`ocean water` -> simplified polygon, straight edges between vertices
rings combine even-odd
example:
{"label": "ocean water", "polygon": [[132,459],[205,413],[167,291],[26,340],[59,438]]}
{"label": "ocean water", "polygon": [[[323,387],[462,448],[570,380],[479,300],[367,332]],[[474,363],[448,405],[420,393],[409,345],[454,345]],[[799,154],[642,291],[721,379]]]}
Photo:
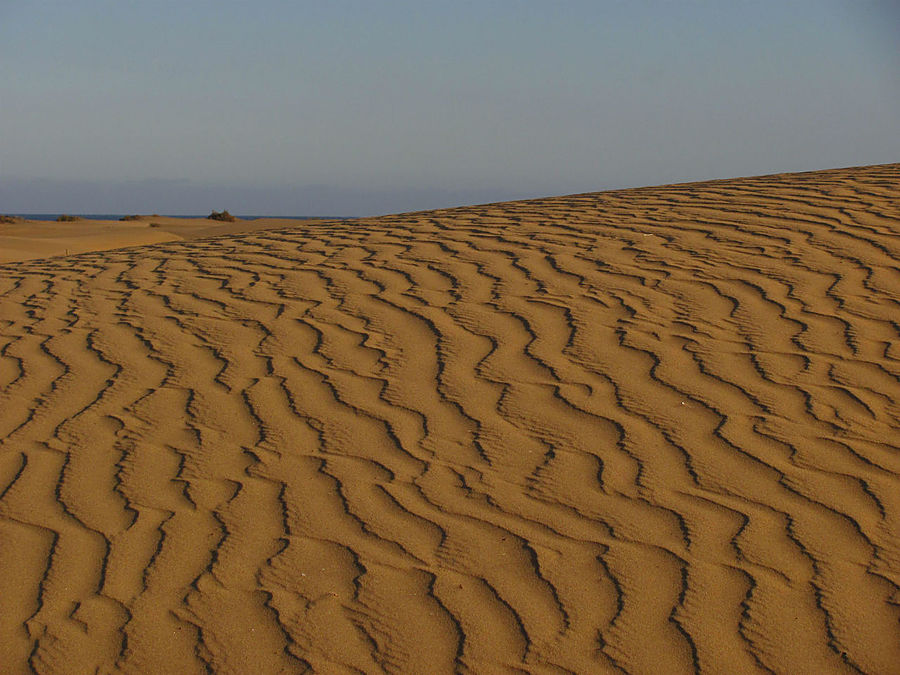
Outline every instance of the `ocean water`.
{"label": "ocean water", "polygon": [[[19,216],[30,220],[49,221],[55,221],[62,213],[13,213],[5,215]],[[302,220],[324,218],[339,218],[332,216],[272,216],[250,215],[236,215],[236,217],[245,220],[253,220],[263,218],[284,218]],[[78,216],[78,217],[89,220],[118,220],[127,215],[133,214],[88,214],[70,213],[66,215]],[[206,218],[208,214],[153,214],[167,217],[198,218]]]}

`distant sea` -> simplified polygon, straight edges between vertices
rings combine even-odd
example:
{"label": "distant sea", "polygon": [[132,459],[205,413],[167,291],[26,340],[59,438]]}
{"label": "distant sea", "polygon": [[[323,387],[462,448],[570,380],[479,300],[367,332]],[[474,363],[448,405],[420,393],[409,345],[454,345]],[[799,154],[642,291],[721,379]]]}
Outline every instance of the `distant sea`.
{"label": "distant sea", "polygon": [[[271,216],[249,215],[236,215],[236,217],[245,220],[254,220],[262,218],[271,218],[305,220],[314,219],[344,219],[336,216]],[[27,213],[14,213],[9,215],[16,216],[31,220],[48,221],[56,221],[59,216],[65,214],[57,213],[47,213],[43,214]],[[70,213],[66,214],[90,220],[118,220],[129,214],[87,214]],[[208,214],[198,215],[153,214],[162,217],[197,218],[206,218]]]}

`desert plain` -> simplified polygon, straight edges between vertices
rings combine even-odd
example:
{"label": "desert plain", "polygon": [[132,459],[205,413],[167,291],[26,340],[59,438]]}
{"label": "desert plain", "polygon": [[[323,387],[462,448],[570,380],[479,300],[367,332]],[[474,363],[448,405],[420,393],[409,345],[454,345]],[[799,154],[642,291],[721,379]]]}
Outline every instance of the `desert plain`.
{"label": "desert plain", "polygon": [[0,234],[0,673],[900,673],[900,164],[592,193],[350,220],[237,223],[229,234],[200,223],[14,224]]}

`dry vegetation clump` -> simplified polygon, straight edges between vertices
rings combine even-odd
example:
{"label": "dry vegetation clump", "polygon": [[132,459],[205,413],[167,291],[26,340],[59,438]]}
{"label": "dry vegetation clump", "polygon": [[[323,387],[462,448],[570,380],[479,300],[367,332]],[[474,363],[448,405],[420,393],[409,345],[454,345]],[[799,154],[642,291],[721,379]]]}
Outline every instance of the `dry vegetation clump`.
{"label": "dry vegetation clump", "polygon": [[228,222],[232,222],[236,221],[236,217],[232,215],[226,210],[219,212],[213,211],[207,218],[211,220],[221,221]]}
{"label": "dry vegetation clump", "polygon": [[118,220],[123,221],[137,221],[142,220],[143,217],[139,215],[125,215]]}
{"label": "dry vegetation clump", "polygon": [[61,214],[63,215],[58,216],[56,220],[58,222],[76,222],[82,220],[82,218],[78,216],[74,216],[66,214]]}
{"label": "dry vegetation clump", "polygon": [[12,224],[24,222],[24,218],[16,216],[6,215],[0,215],[0,224]]}
{"label": "dry vegetation clump", "polygon": [[153,228],[157,228],[162,227],[162,224],[158,222],[151,222],[149,225],[149,227]]}

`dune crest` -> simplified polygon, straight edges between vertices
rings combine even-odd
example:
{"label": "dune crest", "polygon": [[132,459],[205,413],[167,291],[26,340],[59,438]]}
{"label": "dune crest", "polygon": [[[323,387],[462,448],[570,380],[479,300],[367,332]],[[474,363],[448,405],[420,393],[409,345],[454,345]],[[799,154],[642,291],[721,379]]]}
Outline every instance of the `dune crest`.
{"label": "dune crest", "polygon": [[0,660],[4,673],[402,672],[409,673],[897,672],[900,645],[900,164],[588,194],[347,221],[298,224],[290,228],[0,265]]}

